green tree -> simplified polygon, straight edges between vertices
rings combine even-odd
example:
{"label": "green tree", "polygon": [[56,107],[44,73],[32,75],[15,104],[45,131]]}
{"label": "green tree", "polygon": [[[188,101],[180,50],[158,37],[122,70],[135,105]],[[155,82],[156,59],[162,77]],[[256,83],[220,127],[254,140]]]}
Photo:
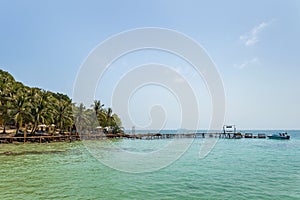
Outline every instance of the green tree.
{"label": "green tree", "polygon": [[58,98],[53,102],[55,102],[53,107],[54,107],[55,120],[58,128],[60,129],[60,133],[65,132],[63,131],[71,127],[73,123],[73,118],[72,113],[73,115],[72,108],[72,103],[70,99],[68,97],[67,99],[62,97],[62,95],[58,95]]}
{"label": "green tree", "polygon": [[11,102],[11,99],[13,91],[13,87],[15,83],[15,81],[13,77],[8,73],[1,70],[0,71],[0,124],[2,124],[3,128],[3,133],[7,132],[6,131],[6,126],[7,122],[11,119],[10,110],[9,110]]}
{"label": "green tree", "polygon": [[86,125],[88,121],[88,116],[86,114],[86,109],[83,103],[80,103],[79,106],[74,106],[73,112],[74,114],[74,121],[78,132],[82,133],[82,132],[86,126]]}
{"label": "green tree", "polygon": [[32,133],[35,133],[39,123],[43,123],[42,124],[53,121],[52,118],[51,111],[53,110],[52,107],[53,107],[52,104],[51,97],[50,93],[47,92],[39,89],[37,88],[31,88],[30,91],[31,113],[33,125],[32,129]]}
{"label": "green tree", "polygon": [[112,115],[113,113],[111,108],[108,108],[106,114],[107,126],[114,126],[114,119]]}
{"label": "green tree", "polygon": [[104,125],[103,123],[104,127],[109,127],[109,128],[112,132],[113,133],[118,133],[123,132],[122,127],[121,119],[119,118],[117,114],[114,114],[111,108],[108,108],[105,112],[106,117],[105,118]]}
{"label": "green tree", "polygon": [[111,108],[104,109],[104,104],[102,104],[100,100],[95,100],[91,109],[86,109],[82,103],[77,106],[73,103],[71,99],[66,95],[43,90],[39,88],[32,88],[25,86],[21,83],[16,81],[9,73],[0,69],[0,123],[3,127],[3,132],[5,133],[8,122],[14,123],[17,129],[16,134],[25,124],[25,131],[28,124],[32,124],[32,134],[36,131],[39,123],[44,123],[49,125],[54,122],[61,132],[71,127],[75,123],[79,131],[86,130],[93,130],[96,126],[109,127],[114,129],[112,130],[118,130],[122,125],[121,121],[117,115],[113,113]]}
{"label": "green tree", "polygon": [[[104,125],[101,123],[105,120],[105,116],[106,117],[103,109],[104,105],[103,103],[102,105],[100,100],[95,100],[93,105],[92,106],[95,112],[95,116],[98,121],[98,125],[101,125],[99,126]],[[93,116],[90,117],[93,118]]]}
{"label": "green tree", "polygon": [[23,123],[24,120],[28,120],[30,117],[30,110],[31,106],[27,92],[23,86],[22,88],[23,85],[17,82],[15,86],[15,93],[12,98],[11,105],[11,115],[15,121],[16,125],[16,133],[18,133],[20,128],[22,127]]}
{"label": "green tree", "polygon": [[117,114],[113,114],[112,116],[114,120],[116,126],[121,127],[122,127],[122,122],[118,115]]}

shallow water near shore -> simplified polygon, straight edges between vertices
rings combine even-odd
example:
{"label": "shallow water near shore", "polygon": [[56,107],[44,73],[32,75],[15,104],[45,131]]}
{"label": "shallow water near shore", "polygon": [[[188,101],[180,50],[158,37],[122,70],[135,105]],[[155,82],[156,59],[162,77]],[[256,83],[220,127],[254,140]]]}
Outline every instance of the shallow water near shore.
{"label": "shallow water near shore", "polygon": [[[158,171],[136,174],[122,172],[109,168],[93,157],[81,142],[66,143],[62,142],[45,144],[24,144],[16,145],[10,144],[0,145],[0,153],[9,152],[13,153],[0,155],[0,189],[1,199],[142,199],[268,199],[300,199],[300,131],[295,131],[290,133],[293,139],[284,141],[263,139],[242,139],[236,140],[220,139],[210,154],[204,159],[199,159],[199,149],[203,139],[196,139],[186,153],[174,163]],[[118,140],[113,141],[132,151],[148,152],[164,145],[169,140]],[[96,146],[109,141],[94,141]]]}

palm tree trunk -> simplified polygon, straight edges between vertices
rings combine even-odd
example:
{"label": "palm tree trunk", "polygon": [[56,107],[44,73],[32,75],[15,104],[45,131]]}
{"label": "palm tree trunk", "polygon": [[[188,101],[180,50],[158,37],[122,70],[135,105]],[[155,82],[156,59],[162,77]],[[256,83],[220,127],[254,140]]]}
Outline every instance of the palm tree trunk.
{"label": "palm tree trunk", "polygon": [[3,132],[1,133],[6,134],[6,123],[3,123]]}
{"label": "palm tree trunk", "polygon": [[19,123],[18,121],[16,124],[16,134],[18,134],[20,128]]}
{"label": "palm tree trunk", "polygon": [[37,127],[37,123],[35,122],[34,124],[31,132],[32,134],[36,132]]}
{"label": "palm tree trunk", "polygon": [[27,131],[27,124],[25,124],[24,137],[24,143],[26,143]]}

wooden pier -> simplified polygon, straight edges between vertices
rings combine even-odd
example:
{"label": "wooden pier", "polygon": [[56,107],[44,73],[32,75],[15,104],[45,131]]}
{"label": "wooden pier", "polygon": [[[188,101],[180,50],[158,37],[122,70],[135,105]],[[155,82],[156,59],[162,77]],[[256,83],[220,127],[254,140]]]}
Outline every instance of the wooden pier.
{"label": "wooden pier", "polygon": [[81,140],[88,140],[109,139],[113,138],[132,139],[148,140],[163,139],[170,139],[191,138],[219,138],[230,139],[251,138],[266,138],[266,134],[261,134],[255,135],[251,134],[251,137],[241,133],[240,132],[236,133],[229,134],[227,133],[225,134],[222,132],[209,133],[205,132],[198,132],[196,133],[140,133],[128,134],[124,133],[116,134],[83,134],[79,135],[79,136]]}
{"label": "wooden pier", "polygon": [[0,143],[28,143],[32,142],[34,143],[57,142],[70,142],[78,140],[98,140],[118,138],[125,139],[129,139],[136,140],[134,139],[144,140],[167,139],[193,138],[220,138],[229,139],[252,138],[266,138],[266,134],[261,134],[255,135],[248,133],[243,134],[241,133],[226,133],[222,132],[216,133],[198,132],[196,133],[138,133],[131,134],[121,133],[117,134],[91,133],[77,134],[69,135],[71,134],[61,135],[42,135],[34,136],[36,135],[24,136],[20,136],[0,135]]}

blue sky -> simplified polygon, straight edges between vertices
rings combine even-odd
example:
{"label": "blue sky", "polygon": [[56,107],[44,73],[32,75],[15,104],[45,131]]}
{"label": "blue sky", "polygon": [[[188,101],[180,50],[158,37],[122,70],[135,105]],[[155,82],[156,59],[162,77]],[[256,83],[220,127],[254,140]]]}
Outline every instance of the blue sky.
{"label": "blue sky", "polygon": [[[203,46],[217,66],[223,80],[226,96],[226,112],[225,123],[236,124],[238,128],[277,129],[300,129],[300,63],[299,59],[300,33],[300,1],[166,1],[65,1],[52,0],[44,1],[0,0],[0,67],[14,75],[16,79],[26,84],[72,95],[73,85],[80,66],[93,48],[110,36],[129,29],[145,27],[159,27],[177,30],[191,37]],[[201,127],[206,128],[210,118],[209,95],[202,84],[198,93],[203,96],[203,101],[199,103],[202,110],[203,122]],[[103,100],[106,105],[111,105],[105,95],[107,91],[99,86],[98,97]],[[136,118],[147,124],[147,120],[144,112],[136,112],[133,106],[132,111]],[[166,128],[177,128],[178,119],[171,116]],[[141,105],[136,105],[137,110],[143,110]],[[150,95],[154,93],[156,88],[151,88]],[[141,98],[141,94],[133,98],[137,100]],[[148,59],[139,57],[139,62]],[[117,76],[112,73],[113,79]]]}

